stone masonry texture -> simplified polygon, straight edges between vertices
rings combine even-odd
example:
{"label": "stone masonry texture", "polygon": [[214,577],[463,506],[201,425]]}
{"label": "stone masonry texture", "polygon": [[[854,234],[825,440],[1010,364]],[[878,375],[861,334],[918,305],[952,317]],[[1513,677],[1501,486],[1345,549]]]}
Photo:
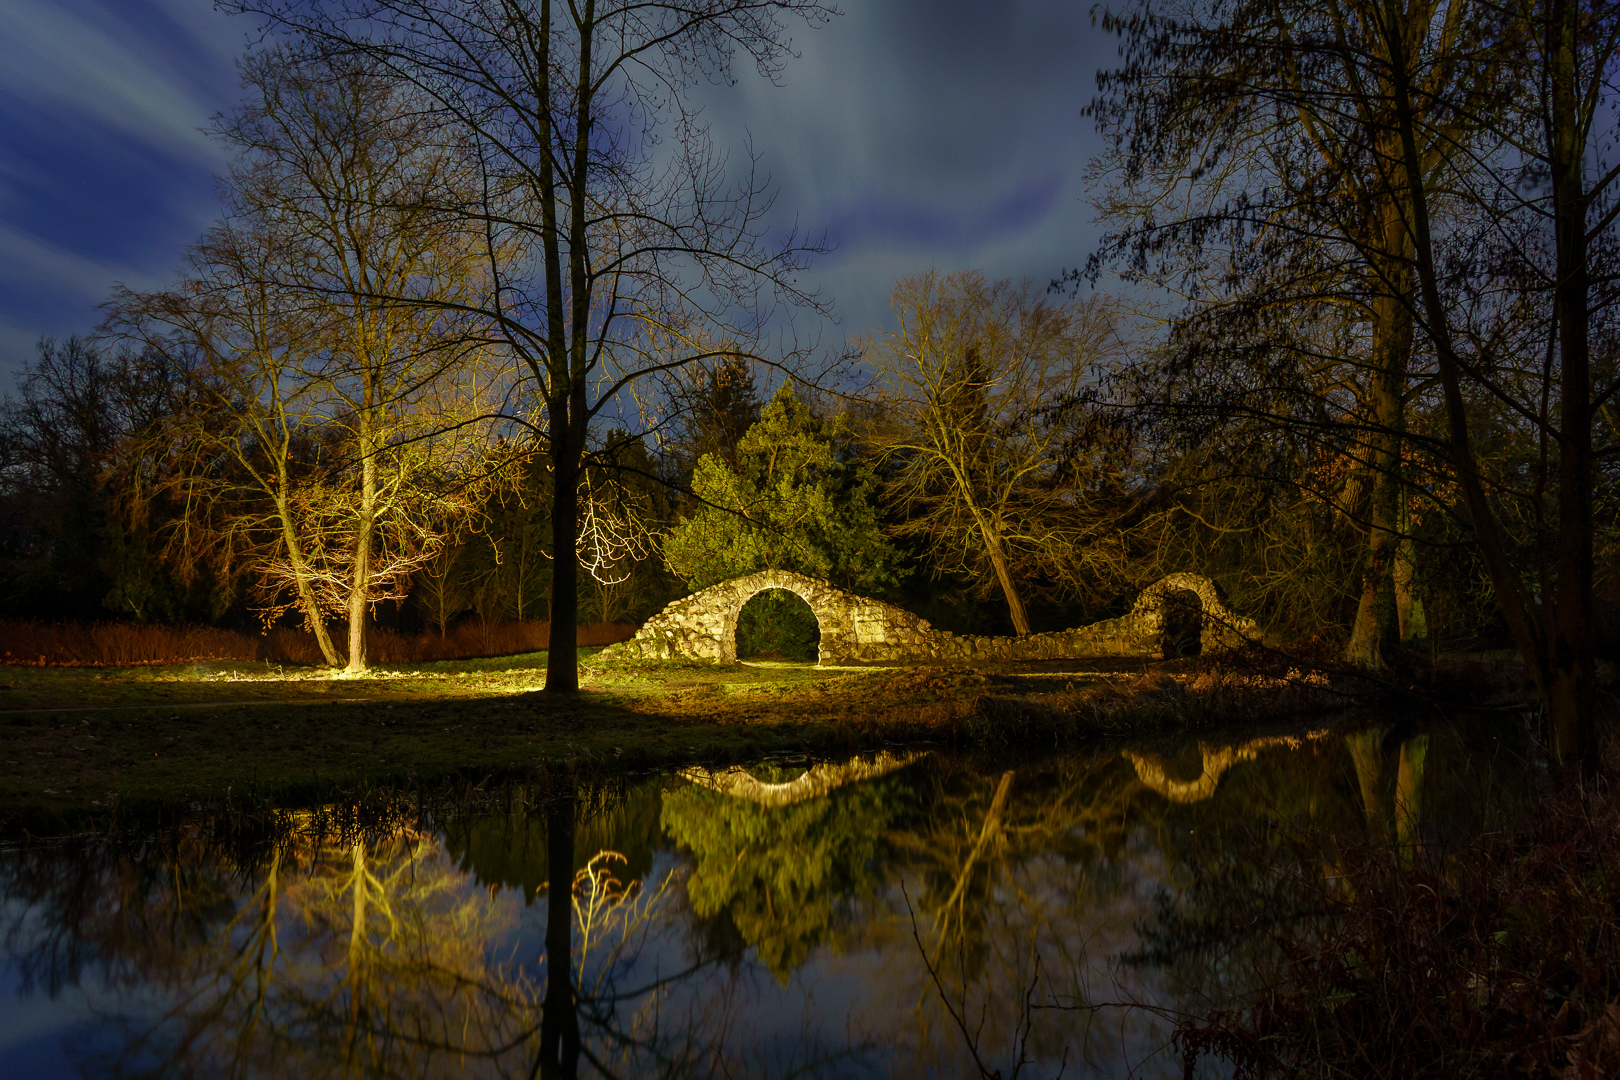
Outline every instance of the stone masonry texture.
{"label": "stone masonry texture", "polygon": [[743,605],[758,592],[780,588],[802,597],[820,623],[820,665],[905,664],[1101,657],[1161,657],[1166,594],[1182,590],[1196,595],[1202,608],[1201,647],[1204,653],[1228,651],[1260,637],[1258,625],[1226,608],[1211,580],[1192,574],[1171,574],[1145,589],[1127,615],[1075,629],[1049,632],[1020,638],[961,635],[934,629],[927,621],[893,605],[838,590],[826,582],[783,570],[765,570],[726,581],[674,602],[646,622],[631,640],[608,647],[602,657],[654,659],[704,659],[719,663],[736,662],[736,626]]}

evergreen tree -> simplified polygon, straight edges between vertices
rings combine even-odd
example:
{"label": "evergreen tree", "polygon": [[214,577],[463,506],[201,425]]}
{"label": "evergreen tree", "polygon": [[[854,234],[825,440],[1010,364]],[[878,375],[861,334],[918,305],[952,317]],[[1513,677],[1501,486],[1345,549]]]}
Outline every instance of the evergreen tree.
{"label": "evergreen tree", "polygon": [[875,593],[900,580],[898,557],[879,524],[875,500],[879,485],[870,462],[860,460],[852,434],[842,414],[830,420],[819,417],[784,384],[738,444],[735,469],[713,453],[698,460],[692,489],[704,504],[675,527],[663,542],[667,566],[693,590],[762,569],[790,569],[858,593]]}
{"label": "evergreen tree", "polygon": [[[664,559],[672,572],[694,590],[762,569],[792,570],[862,594],[882,591],[903,577],[898,554],[885,535],[876,508],[878,481],[871,463],[860,459],[854,438],[842,414],[830,420],[818,416],[785,384],[736,446],[734,467],[716,454],[705,454],[698,462],[691,486],[702,504],[664,538]],[[746,606],[737,631],[739,655],[773,651],[797,659],[811,659],[817,635],[815,620],[801,600],[772,591]]]}

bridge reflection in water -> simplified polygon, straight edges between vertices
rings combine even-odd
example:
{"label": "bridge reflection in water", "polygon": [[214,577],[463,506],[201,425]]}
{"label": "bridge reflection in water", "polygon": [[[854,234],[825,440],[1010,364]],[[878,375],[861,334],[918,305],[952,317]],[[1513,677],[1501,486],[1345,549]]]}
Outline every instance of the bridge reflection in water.
{"label": "bridge reflection in water", "polygon": [[0,1030],[0,1075],[391,1076],[974,1075],[956,1016],[967,1016],[975,1052],[1005,1073],[1023,1056],[1035,1075],[1120,1075],[1181,1075],[1167,1041],[1178,1017],[1241,1001],[1279,962],[1252,913],[1287,914],[1273,867],[1333,866],[1343,843],[1395,843],[1410,851],[1433,830],[1466,826],[1475,771],[1461,741],[1373,729],[1348,736],[1319,732],[1202,745],[1169,759],[1140,750],[992,764],[940,753],[891,753],[799,769],[691,770],[612,793],[579,790],[548,798],[517,788],[504,811],[420,820],[409,794],[356,807],[273,814],[250,830],[194,822],[157,837],[92,839],[0,849],[5,982],[21,992]]}

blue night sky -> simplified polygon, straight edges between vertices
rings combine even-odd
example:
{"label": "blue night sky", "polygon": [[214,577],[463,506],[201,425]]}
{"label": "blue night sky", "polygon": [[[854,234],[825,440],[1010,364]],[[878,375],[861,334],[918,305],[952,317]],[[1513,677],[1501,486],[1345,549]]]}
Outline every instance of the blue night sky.
{"label": "blue night sky", "polygon": [[[1088,4],[1050,0],[845,0],[844,14],[822,30],[794,32],[799,53],[776,87],[744,69],[734,86],[706,91],[709,115],[722,147],[749,136],[780,191],[772,223],[826,231],[837,250],[818,259],[807,280],[835,300],[841,324],[821,333],[827,343],[889,325],[887,298],[893,279],[933,266],[1045,281],[1085,259],[1097,237],[1082,178],[1099,141],[1081,110],[1093,93],[1096,69],[1115,57],[1115,43],[1091,27]],[[136,288],[160,288],[176,270],[180,253],[220,211],[213,179],[224,159],[199,129],[239,99],[234,59],[256,35],[255,24],[213,12],[211,0],[0,0],[0,369],[9,370],[32,355],[37,338],[88,332],[114,281]]]}

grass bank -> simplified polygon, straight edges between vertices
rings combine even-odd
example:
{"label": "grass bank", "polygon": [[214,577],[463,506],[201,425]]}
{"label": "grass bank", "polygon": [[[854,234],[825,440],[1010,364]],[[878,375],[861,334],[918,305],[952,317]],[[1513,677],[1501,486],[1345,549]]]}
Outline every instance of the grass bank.
{"label": "grass bank", "polygon": [[515,775],[568,762],[624,771],[694,764],[731,764],[783,752],[841,754],[905,744],[1040,749],[1321,706],[1312,685],[1224,676],[1186,664],[1145,667],[1140,661],[1025,669],[829,668],[792,664],[590,666],[596,650],[584,650],[584,690],[561,700],[541,692],[546,655],[535,653],[489,660],[384,666],[367,679],[337,680],[316,669],[221,663],[115,669],[14,667],[0,670],[0,832],[80,827],[153,806],[314,799],[366,784]]}
{"label": "grass bank", "polygon": [[[278,627],[260,635],[215,627],[120,623],[58,623],[0,620],[0,666],[67,666],[120,667],[134,665],[172,665],[219,662],[313,665],[323,660],[314,635],[306,630]],[[549,648],[550,622],[530,620],[504,623],[462,622],[442,636],[431,632],[409,635],[373,625],[368,631],[367,644],[370,660],[382,663],[411,663],[509,655]],[[576,641],[580,646],[601,646],[628,639],[637,629],[632,624],[600,623],[578,627]],[[341,650],[346,628],[342,622],[329,627]]]}

